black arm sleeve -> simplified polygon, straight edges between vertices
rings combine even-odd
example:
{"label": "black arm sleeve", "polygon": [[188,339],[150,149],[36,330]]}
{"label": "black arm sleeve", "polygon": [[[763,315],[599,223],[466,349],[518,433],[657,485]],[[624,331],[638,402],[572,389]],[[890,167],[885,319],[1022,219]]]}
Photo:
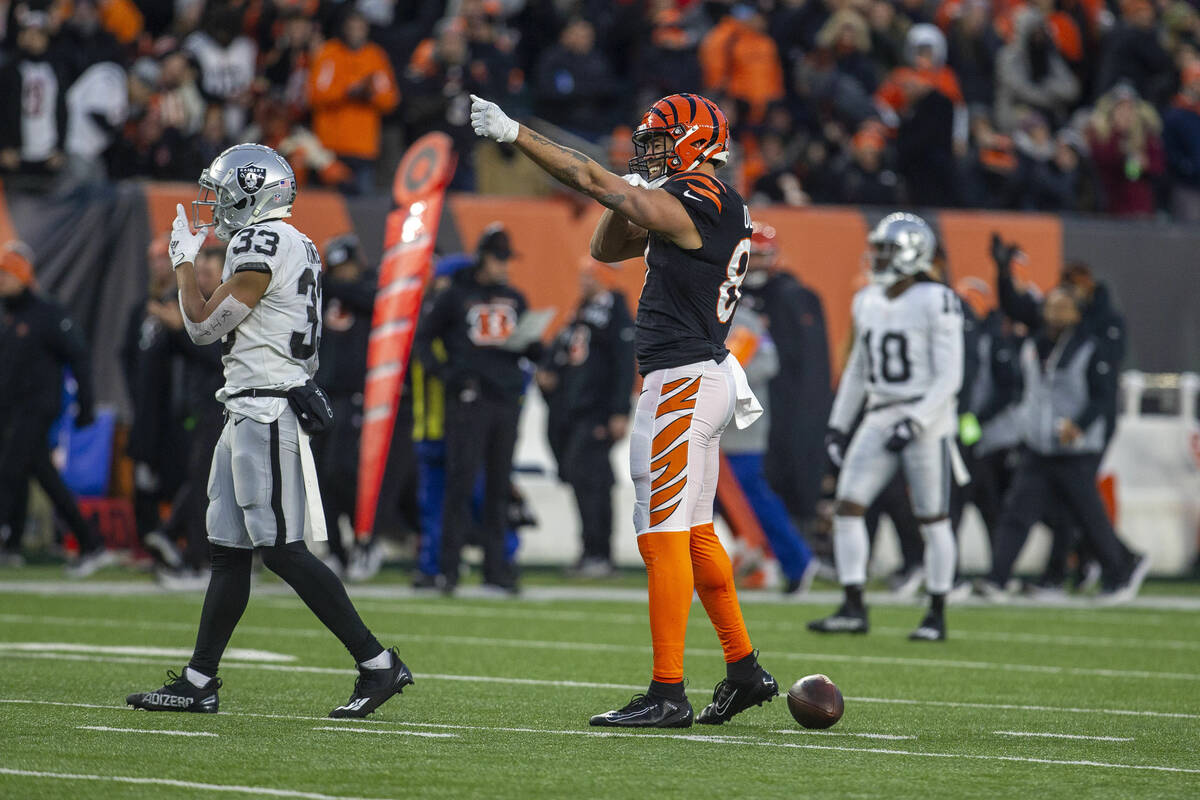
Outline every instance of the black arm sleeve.
{"label": "black arm sleeve", "polygon": [[997,284],[999,303],[1002,312],[1011,319],[1026,324],[1032,331],[1041,327],[1041,305],[1031,294],[1024,292],[1019,292],[1014,285],[1011,274],[1004,270],[999,270],[997,277]]}

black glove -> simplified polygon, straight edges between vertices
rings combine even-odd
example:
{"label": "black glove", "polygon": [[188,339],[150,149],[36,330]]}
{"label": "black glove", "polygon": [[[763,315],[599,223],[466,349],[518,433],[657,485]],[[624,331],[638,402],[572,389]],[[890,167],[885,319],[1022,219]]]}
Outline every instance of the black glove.
{"label": "black glove", "polygon": [[81,408],[76,415],[74,421],[74,428],[78,430],[91,426],[95,421],[94,409],[90,408]]}
{"label": "black glove", "polygon": [[835,468],[840,470],[844,460],[845,453],[849,438],[847,434],[839,430],[832,428],[828,428],[825,438],[825,451],[829,460]]}
{"label": "black glove", "polygon": [[1019,248],[1016,244],[1008,244],[1004,243],[999,233],[993,232],[991,240],[991,254],[993,259],[1000,274],[1008,274],[1010,270],[1012,260]]}
{"label": "black glove", "polygon": [[894,425],[892,429],[891,435],[885,446],[889,451],[898,453],[911,443],[915,438],[919,431],[919,427],[915,421],[910,419],[904,419]]}

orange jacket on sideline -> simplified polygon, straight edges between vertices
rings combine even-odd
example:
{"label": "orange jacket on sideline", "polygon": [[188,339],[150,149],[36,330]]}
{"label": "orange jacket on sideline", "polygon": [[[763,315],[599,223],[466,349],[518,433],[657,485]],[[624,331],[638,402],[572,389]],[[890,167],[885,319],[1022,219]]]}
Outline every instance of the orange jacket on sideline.
{"label": "orange jacket on sideline", "polygon": [[[394,76],[386,54],[378,45],[369,42],[357,51],[348,49],[341,40],[330,40],[317,52],[309,77],[309,90],[314,132],[325,146],[340,156],[368,159],[377,158],[380,148],[380,118],[397,105],[399,97]],[[354,99],[349,96],[350,90],[365,79],[370,87],[370,99]]]}

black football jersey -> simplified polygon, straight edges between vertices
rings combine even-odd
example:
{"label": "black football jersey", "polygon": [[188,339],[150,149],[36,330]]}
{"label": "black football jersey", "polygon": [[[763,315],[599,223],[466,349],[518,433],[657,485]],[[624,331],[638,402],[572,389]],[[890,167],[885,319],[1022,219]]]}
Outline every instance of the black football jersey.
{"label": "black football jersey", "polygon": [[736,191],[718,179],[701,172],[686,172],[673,175],[662,187],[681,201],[701,236],[701,248],[686,251],[662,236],[650,232],[646,256],[647,276],[639,301],[636,323],[636,351],[640,374],[710,360],[721,363],[728,353],[724,344],[741,292],[741,285],[747,272],[752,224],[747,206]]}

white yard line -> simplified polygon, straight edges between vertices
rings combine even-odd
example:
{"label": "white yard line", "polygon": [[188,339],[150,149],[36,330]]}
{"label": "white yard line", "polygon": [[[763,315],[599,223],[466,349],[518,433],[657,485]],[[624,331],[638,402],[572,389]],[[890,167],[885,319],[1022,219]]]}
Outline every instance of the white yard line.
{"label": "white yard line", "polygon": [[824,730],[778,729],[771,733],[790,735],[807,735],[862,738],[884,740],[913,740],[918,737],[911,735],[902,735],[860,732],[836,732]]}
{"label": "white yard line", "polygon": [[378,734],[404,735],[429,738],[460,738],[457,734],[420,731],[395,730],[380,728],[362,728],[339,726],[319,726],[311,729],[315,731],[326,731],[370,733]]}
{"label": "white yard line", "polygon": [[1017,737],[1025,737],[1048,738],[1075,740],[1102,741],[1115,742],[1130,742],[1135,740],[1131,737],[1119,737],[1080,735],[1045,732],[1026,732],[997,730],[992,733],[998,735]]}
{"label": "white yard line", "polygon": [[[139,656],[178,658],[187,659],[192,655],[192,648],[170,648],[146,646],[114,646],[73,642],[0,642],[0,651],[71,653],[80,653],[94,655]],[[227,651],[227,655],[234,660],[282,663],[296,661],[296,656],[255,649],[232,648]]]}
{"label": "white yard line", "polygon": [[267,787],[204,783],[162,778],[66,773],[39,771],[0,767],[0,775],[66,780],[110,782],[144,785],[164,786],[182,789],[288,798],[299,798],[303,800],[371,800],[367,798],[328,795],[314,792],[279,789]]}
{"label": "white yard line", "polygon": [[77,726],[76,730],[85,730],[107,732],[113,732],[168,735],[174,736],[195,737],[208,737],[217,738],[218,734],[210,732],[196,731],[163,730],[159,729],[137,729],[116,727],[100,726]]}
{"label": "white yard line", "polygon": [[1050,706],[1042,705],[987,703],[889,698],[863,697],[846,697],[847,701],[866,703],[943,707],[947,708],[1001,710],[1095,714],[1126,716],[1140,716],[1173,719],[1200,719],[1200,714],[1143,710]]}
{"label": "white yard line", "polygon": [[[1015,672],[1161,680],[1200,681],[1200,674],[1043,665],[1036,665],[920,658],[814,653],[792,653],[773,651],[769,659],[802,661],[808,664],[824,662],[897,666],[954,668],[987,671]],[[484,647],[508,647],[524,649],[543,649],[576,652],[648,653],[652,650],[646,645],[625,645],[606,643],[413,634],[378,632],[377,637],[387,640],[466,645]],[[71,653],[43,654],[0,649],[0,657],[50,657],[68,659],[75,658]],[[327,671],[326,668],[263,664],[253,665],[244,663],[239,666],[300,672]],[[695,648],[689,651],[692,655],[718,657],[724,654],[718,649]],[[286,634],[286,629],[265,629],[276,634]]]}
{"label": "white yard line", "polygon": [[[646,627],[649,619],[643,614],[599,614],[592,612],[509,607],[488,607],[471,605],[406,602],[402,605],[405,613],[463,618],[532,620],[597,623]],[[1003,643],[1023,643],[1105,648],[1154,649],[1200,652],[1200,641],[1129,637],[1046,634],[964,630],[956,626],[952,634],[956,638]],[[179,622],[16,614],[0,614],[0,623],[85,627],[166,629],[193,632],[196,624]],[[248,633],[269,633],[308,638],[325,637],[325,631],[242,625],[238,629]],[[805,622],[758,621],[750,626],[757,631],[804,631]],[[359,608],[396,611],[396,601],[367,600],[358,602]],[[299,602],[284,598],[264,598],[259,604],[275,608],[295,609]],[[875,631],[887,635],[907,635],[910,629],[881,627]],[[694,615],[688,625],[707,630],[709,623],[702,615]]]}
{"label": "white yard line", "polygon": [[[0,580],[0,593],[52,595],[103,595],[107,597],[157,595],[191,601],[201,593],[169,592],[152,583],[131,581]],[[646,603],[646,590],[642,588],[599,586],[531,586],[523,589],[519,598],[501,600],[507,603],[576,601],[638,603]],[[1098,609],[1093,598],[1073,597],[1051,602],[1015,597],[1003,606],[971,598],[955,605],[966,607],[998,608],[1053,608],[1060,611],[1095,611],[1108,615],[1107,609]],[[786,597],[774,591],[745,591],[738,596],[747,605],[773,605],[836,604],[843,599],[839,591],[817,591],[800,598]],[[1170,596],[1142,596],[1120,606],[1121,610],[1144,610],[1186,612],[1200,611],[1200,597]],[[356,598],[428,600],[430,592],[414,590],[407,586],[374,584],[351,587],[351,594]],[[872,604],[882,606],[911,606],[921,604],[921,600],[893,598],[886,592],[867,592],[867,598]],[[294,596],[289,586],[275,582],[263,582],[254,587],[255,596]],[[477,586],[459,588],[456,598],[471,600],[496,600],[495,596]]]}

